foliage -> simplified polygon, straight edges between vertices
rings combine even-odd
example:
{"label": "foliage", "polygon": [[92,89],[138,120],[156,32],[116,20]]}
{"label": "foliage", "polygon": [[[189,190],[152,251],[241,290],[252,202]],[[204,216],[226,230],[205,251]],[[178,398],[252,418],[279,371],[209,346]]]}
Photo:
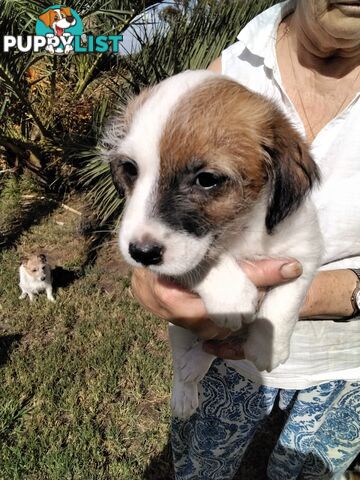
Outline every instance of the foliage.
{"label": "foliage", "polygon": [[[144,478],[142,474],[151,457],[160,453],[167,441],[171,363],[165,334],[166,324],[143,312],[131,297],[128,287],[129,283],[123,271],[113,270],[109,279],[109,260],[104,248],[96,265],[88,268],[84,277],[70,276],[81,270],[87,255],[87,242],[78,233],[79,216],[60,208],[20,237],[17,248],[0,251],[0,463],[0,479],[43,480],[112,480],[128,480]],[[20,301],[17,270],[21,256],[39,248],[43,248],[51,260],[62,266],[52,272],[57,279],[56,303],[47,302],[45,294],[41,294],[30,304],[28,300]],[[113,294],[103,287],[113,281]],[[156,474],[153,478],[157,480],[170,478]]]}
{"label": "foliage", "polygon": [[[196,3],[189,0],[178,0],[175,6],[169,7],[162,12],[163,28],[151,39],[139,35],[139,41],[143,48],[135,55],[93,54],[72,54],[65,56],[52,56],[42,53],[0,53],[0,144],[4,149],[3,157],[7,167],[21,172],[24,168],[32,171],[46,189],[57,192],[79,187],[89,189],[92,201],[104,222],[115,216],[121,203],[111,183],[108,167],[101,162],[97,145],[103,127],[115,103],[125,103],[128,96],[138,92],[141,87],[157,82],[168,76],[186,69],[206,68],[210,62],[220,54],[221,50],[234,41],[238,31],[255,15],[276,1],[270,0],[253,2],[245,0],[200,0]],[[121,34],[145,7],[151,5],[155,1],[85,0],[70,0],[65,3],[76,10],[82,18],[85,33]],[[36,20],[39,14],[54,2],[47,0],[0,0],[0,31],[9,34],[34,34]]]}
{"label": "foliage", "polygon": [[[111,85],[112,69],[118,67],[118,59],[110,54],[73,54],[66,56],[52,56],[44,53],[22,52],[0,53],[0,144],[5,150],[4,158],[10,168],[17,170],[30,169],[46,186],[51,185],[54,191],[62,185],[62,180],[68,180],[74,167],[67,157],[67,147],[86,141],[88,145],[95,144],[95,138],[93,134],[93,122],[98,103],[112,94],[102,76],[107,75]],[[85,33],[100,34],[120,34],[137,14],[143,10],[144,6],[153,2],[143,1],[96,0],[92,2],[85,0],[69,0],[67,4],[78,12],[82,19]],[[43,10],[54,3],[49,0],[0,0],[0,30],[1,34],[23,35],[34,35],[37,18]]]}

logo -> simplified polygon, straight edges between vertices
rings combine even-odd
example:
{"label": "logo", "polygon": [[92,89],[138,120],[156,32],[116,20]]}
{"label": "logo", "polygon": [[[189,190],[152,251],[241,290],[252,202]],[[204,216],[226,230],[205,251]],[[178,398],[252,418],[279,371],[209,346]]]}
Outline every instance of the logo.
{"label": "logo", "polygon": [[44,49],[51,54],[88,53],[103,53],[109,51],[115,53],[119,53],[119,44],[122,40],[122,35],[112,35],[108,36],[102,35],[97,36],[84,34],[82,20],[75,10],[69,7],[58,5],[54,5],[43,11],[38,18],[35,29],[36,36],[12,36],[8,35],[3,37],[3,52],[7,53],[14,49],[23,52],[32,51],[36,53]]}

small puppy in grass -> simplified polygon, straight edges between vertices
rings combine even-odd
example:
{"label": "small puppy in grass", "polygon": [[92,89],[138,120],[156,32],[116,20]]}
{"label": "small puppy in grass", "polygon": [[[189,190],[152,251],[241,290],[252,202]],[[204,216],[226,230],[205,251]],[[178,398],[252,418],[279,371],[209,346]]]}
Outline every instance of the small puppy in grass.
{"label": "small puppy in grass", "polygon": [[47,257],[43,254],[38,254],[23,258],[19,270],[20,281],[19,283],[22,293],[19,299],[25,299],[27,295],[30,301],[33,301],[34,295],[44,291],[46,291],[47,299],[52,302],[55,302],[52,291],[52,278],[50,266],[47,262]]}
{"label": "small puppy in grass", "polygon": [[[248,331],[244,347],[245,357],[261,371],[270,371],[286,361],[289,355],[290,341],[305,295],[320,262],[322,242],[315,208],[307,197],[313,186],[319,179],[319,173],[307,146],[283,114],[272,102],[224,76],[205,71],[187,71],[166,80],[136,97],[108,128],[104,143],[104,154],[109,159],[114,183],[120,194],[125,193],[126,203],[119,235],[120,250],[130,265],[146,267],[159,275],[170,277],[201,297],[212,320],[220,326],[236,331],[243,327]],[[215,356],[203,352],[202,344],[191,331],[172,325],[169,330],[174,364],[173,412],[180,417],[192,415],[198,404],[198,383],[206,373]],[[294,257],[302,263],[303,273],[298,279],[269,290],[258,308],[258,290],[239,266],[238,260],[253,260],[271,257]]]}

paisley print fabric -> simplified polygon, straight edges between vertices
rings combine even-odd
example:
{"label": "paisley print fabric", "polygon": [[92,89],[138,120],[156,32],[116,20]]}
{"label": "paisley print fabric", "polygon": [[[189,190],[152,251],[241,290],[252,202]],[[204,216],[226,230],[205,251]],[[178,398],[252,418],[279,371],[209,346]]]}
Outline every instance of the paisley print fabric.
{"label": "paisley print fabric", "polygon": [[360,451],[360,382],[335,381],[298,391],[294,390],[282,390],[257,384],[244,377],[221,360],[216,360],[199,387],[200,406],[197,411],[191,418],[184,421],[174,418],[172,428],[172,442],[176,480],[229,480],[233,478],[239,466],[245,451],[261,422],[271,412],[277,396],[280,408],[288,412],[288,418],[269,461],[267,473],[269,480],[323,480],[339,478]]}

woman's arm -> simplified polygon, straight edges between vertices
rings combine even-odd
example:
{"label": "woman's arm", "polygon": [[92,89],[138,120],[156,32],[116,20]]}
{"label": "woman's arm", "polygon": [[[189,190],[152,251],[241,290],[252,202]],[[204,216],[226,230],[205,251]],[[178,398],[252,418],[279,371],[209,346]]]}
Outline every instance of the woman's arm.
{"label": "woman's arm", "polygon": [[220,73],[222,72],[221,57],[217,57],[216,59],[212,61],[212,62],[208,67],[207,69],[212,71],[215,73]]}
{"label": "woman's arm", "polygon": [[351,270],[345,269],[338,269],[340,270],[319,271],[313,280],[300,313],[301,318],[309,318],[318,316],[331,318],[342,317],[349,317],[353,312],[353,307],[351,303],[351,296],[357,284],[357,277]]}

